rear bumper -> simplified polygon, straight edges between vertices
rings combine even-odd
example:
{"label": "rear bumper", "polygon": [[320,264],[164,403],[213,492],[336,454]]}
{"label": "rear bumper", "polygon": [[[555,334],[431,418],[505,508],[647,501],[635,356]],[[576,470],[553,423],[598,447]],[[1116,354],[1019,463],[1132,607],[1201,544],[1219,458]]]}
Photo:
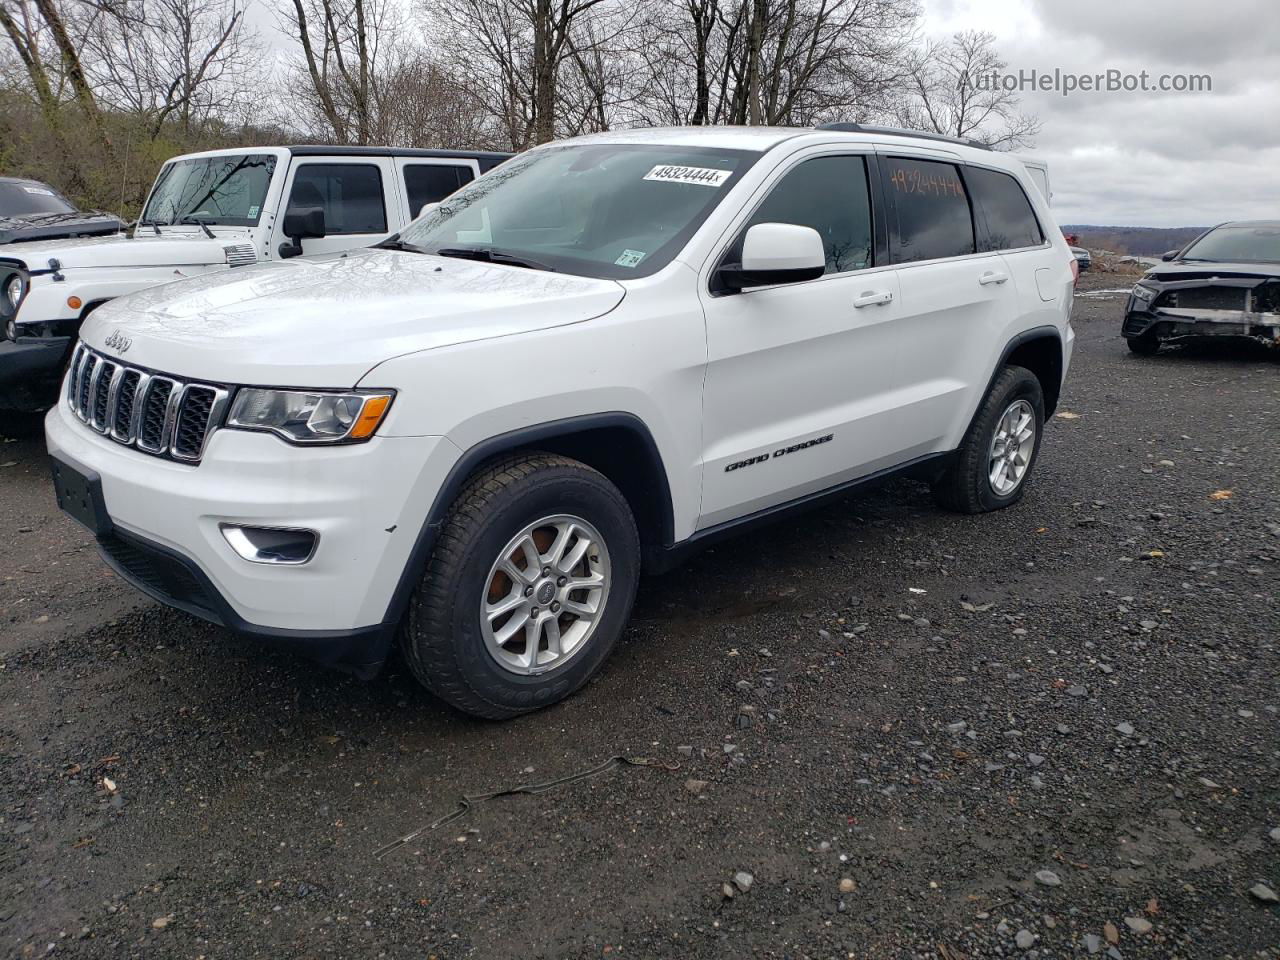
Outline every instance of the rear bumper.
{"label": "rear bumper", "polygon": [[73,342],[73,337],[54,337],[50,338],[22,338],[16,341],[6,339],[0,340],[0,409],[34,411],[52,404],[57,395],[59,383]]}

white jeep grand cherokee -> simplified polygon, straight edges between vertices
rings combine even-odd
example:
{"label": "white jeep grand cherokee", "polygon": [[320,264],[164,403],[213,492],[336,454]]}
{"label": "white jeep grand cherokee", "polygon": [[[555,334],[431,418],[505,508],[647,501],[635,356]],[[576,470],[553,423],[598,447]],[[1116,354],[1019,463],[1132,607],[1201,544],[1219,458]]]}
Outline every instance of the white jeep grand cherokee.
{"label": "white jeep grand cherokee", "polygon": [[606,134],[537,147],[468,186],[376,248],[254,267],[166,285],[105,304],[86,323],[47,433],[60,505],[95,531],[105,558],[120,575],[157,599],[241,632],[287,642],[326,662],[366,672],[385,660],[395,637],[417,678],[460,710],[507,718],[568,696],[598,670],[626,624],[641,569],[660,569],[715,537],[896,473],[929,479],[942,505],[970,513],[1006,507],[1021,496],[1071,356],[1072,257],[1041,196],[1016,158],[954,141],[842,124],[818,130],[691,128]]}

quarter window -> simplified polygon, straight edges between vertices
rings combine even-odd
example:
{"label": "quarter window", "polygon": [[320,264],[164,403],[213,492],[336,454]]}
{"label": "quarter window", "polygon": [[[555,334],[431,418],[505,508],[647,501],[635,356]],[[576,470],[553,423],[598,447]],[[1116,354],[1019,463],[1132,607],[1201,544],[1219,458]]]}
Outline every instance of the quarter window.
{"label": "quarter window", "polygon": [[381,176],[378,166],[370,165],[342,164],[307,164],[297,167],[288,205],[288,213],[318,206],[324,210],[326,235],[386,233],[387,228]]}
{"label": "quarter window", "polygon": [[882,163],[885,190],[890,206],[890,230],[897,263],[967,255],[975,252],[973,219],[968,197],[957,167],[951,163],[905,158],[885,158]]}
{"label": "quarter window", "polygon": [[404,166],[403,174],[411,216],[416,218],[424,205],[441,201],[474,178],[473,171],[469,166],[441,164],[437,165],[413,164]]}
{"label": "quarter window", "polygon": [[[803,162],[786,174],[752,216],[748,226],[760,223],[785,223],[811,227],[821,235],[826,256],[826,273],[831,274],[866,268],[872,264],[872,221],[865,159],[857,156],[830,156],[814,158]],[[741,240],[735,252],[740,256]]]}
{"label": "quarter window", "polygon": [[1009,174],[977,167],[966,167],[964,178],[977,207],[982,211],[985,229],[979,231],[978,251],[998,251],[1040,245],[1044,240],[1044,236],[1029,200],[1018,181]]}

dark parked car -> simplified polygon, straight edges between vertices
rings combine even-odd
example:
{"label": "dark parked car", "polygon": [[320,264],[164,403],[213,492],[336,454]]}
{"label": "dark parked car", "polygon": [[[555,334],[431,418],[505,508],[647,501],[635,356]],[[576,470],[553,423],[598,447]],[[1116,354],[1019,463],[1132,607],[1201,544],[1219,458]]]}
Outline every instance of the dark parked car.
{"label": "dark parked car", "polygon": [[1280,220],[1230,222],[1211,228],[1182,249],[1165,252],[1162,264],[1149,270],[1133,289],[1127,303],[1122,331],[1132,352],[1147,355],[1156,353],[1161,344],[1204,338],[1245,338],[1280,350]]}
{"label": "dark parked car", "polygon": [[117,217],[106,213],[81,211],[50,186],[38,181],[0,176],[0,244],[111,234],[120,231],[124,225]]}
{"label": "dark parked car", "polygon": [[1079,270],[1082,273],[1088,270],[1091,266],[1091,255],[1089,251],[1083,248],[1071,245],[1070,249],[1077,262]]}

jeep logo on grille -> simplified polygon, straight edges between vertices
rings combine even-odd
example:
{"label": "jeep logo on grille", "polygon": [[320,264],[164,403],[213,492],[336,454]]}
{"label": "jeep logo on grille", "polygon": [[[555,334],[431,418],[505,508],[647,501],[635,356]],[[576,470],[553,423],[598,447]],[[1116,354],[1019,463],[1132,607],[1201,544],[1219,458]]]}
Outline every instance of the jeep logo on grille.
{"label": "jeep logo on grille", "polygon": [[104,346],[115,350],[122,354],[128,351],[132,342],[131,338],[125,337],[117,328],[104,342]]}

